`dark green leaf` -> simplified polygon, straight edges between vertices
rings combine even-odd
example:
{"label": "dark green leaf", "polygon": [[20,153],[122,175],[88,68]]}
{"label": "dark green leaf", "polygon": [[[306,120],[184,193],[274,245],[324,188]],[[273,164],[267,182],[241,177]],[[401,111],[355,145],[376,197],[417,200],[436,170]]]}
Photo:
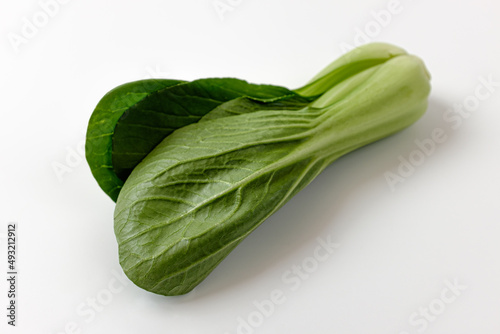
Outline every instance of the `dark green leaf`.
{"label": "dark green leaf", "polygon": [[150,79],[132,82],[118,86],[106,94],[100,101],[96,107],[89,121],[86,138],[86,158],[90,168],[95,178],[102,189],[115,201],[124,182],[115,173],[113,168],[112,149],[113,137],[116,124],[121,117],[128,112],[131,107],[138,103],[152,93],[156,91],[182,83],[184,81],[163,79]]}
{"label": "dark green leaf", "polygon": [[192,123],[196,122],[214,108],[227,101],[244,96],[248,96],[260,101],[272,101],[283,96],[297,95],[287,89],[279,86],[249,84],[245,81],[231,78],[212,78],[186,82],[175,80],[144,80],[130,83],[117,87],[104,96],[95,109],[90,120],[87,133],[86,156],[93,175],[103,190],[115,201],[125,181],[132,170],[158,143],[175,130]]}

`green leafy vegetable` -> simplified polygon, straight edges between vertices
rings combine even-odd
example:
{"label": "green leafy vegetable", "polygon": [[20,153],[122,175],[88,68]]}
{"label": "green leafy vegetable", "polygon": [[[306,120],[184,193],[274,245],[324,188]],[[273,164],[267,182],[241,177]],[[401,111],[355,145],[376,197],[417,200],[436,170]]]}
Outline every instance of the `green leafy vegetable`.
{"label": "green leafy vegetable", "polygon": [[[119,247],[121,265],[128,277],[137,285],[149,291],[164,295],[177,295],[187,293],[197,285],[248,235],[265,220],[308,184],[330,163],[349,152],[399,131],[415,122],[426,111],[430,77],[422,61],[399,48],[381,43],[374,43],[359,48],[339,58],[303,87],[290,94],[286,91],[277,93],[271,98],[234,96],[209,107],[210,111],[187,113],[199,116],[197,120],[187,125],[178,124],[177,129],[164,137],[132,170],[119,194],[115,211],[115,232]],[[160,98],[150,97],[161,105]]]}
{"label": "green leafy vegetable", "polygon": [[214,108],[227,101],[240,97],[249,97],[259,101],[272,101],[277,98],[297,95],[284,87],[250,84],[241,80],[229,78],[212,78],[186,82],[178,80],[158,79],[143,80],[130,83],[117,87],[104,96],[98,104],[89,122],[87,134],[86,157],[94,176],[103,190],[115,201],[125,180],[133,169],[158,143],[175,130],[192,123],[196,122]]}

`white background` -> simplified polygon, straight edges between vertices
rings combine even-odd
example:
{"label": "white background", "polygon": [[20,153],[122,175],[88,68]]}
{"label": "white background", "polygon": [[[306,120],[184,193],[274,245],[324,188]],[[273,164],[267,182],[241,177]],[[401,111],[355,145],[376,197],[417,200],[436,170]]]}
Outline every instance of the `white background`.
{"label": "white background", "polygon": [[[52,16],[45,15],[40,1],[2,1],[0,8],[0,87],[1,105],[0,240],[0,333],[318,333],[455,333],[500,333],[500,175],[500,42],[500,5],[494,0],[461,1],[401,0],[390,18],[380,12],[392,6],[390,0],[338,1],[258,0],[221,0],[227,11],[217,11],[214,0],[173,1],[73,0],[50,7]],[[386,41],[400,46],[424,59],[432,75],[432,90],[428,111],[422,119],[403,132],[352,153],[332,164],[310,185],[248,237],[200,286],[183,297],[163,297],[142,290],[122,278],[113,230],[113,203],[97,186],[81,153],[88,119],[100,98],[111,88],[135,79],[161,77],[191,80],[204,77],[231,76],[257,83],[270,83],[296,88],[344,52],[342,46],[370,40]],[[8,222],[18,222],[18,327],[6,326],[7,298],[5,234]],[[416,140],[424,141],[439,127],[447,138],[422,160]],[[422,163],[391,188],[385,177],[399,173],[401,161],[412,157]],[[319,264],[314,257],[319,238],[332,240],[340,246]],[[294,265],[308,270],[307,277],[288,272]],[[280,304],[268,302],[273,291],[283,293]],[[465,103],[470,111],[461,115],[450,110]],[[59,175],[54,168],[66,165],[65,173]],[[496,83],[486,88],[480,78]],[[267,305],[267,311],[259,310],[256,304]],[[36,30],[25,28],[34,21]],[[454,293],[448,286],[459,285]]]}

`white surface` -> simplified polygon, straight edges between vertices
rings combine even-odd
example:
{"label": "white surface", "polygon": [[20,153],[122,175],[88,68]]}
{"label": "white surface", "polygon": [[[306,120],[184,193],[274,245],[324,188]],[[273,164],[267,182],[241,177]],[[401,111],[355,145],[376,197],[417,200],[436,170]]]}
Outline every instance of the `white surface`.
{"label": "white surface", "polygon": [[[4,313],[7,301],[5,239],[1,240],[0,279],[0,333],[318,333],[500,333],[500,295],[500,175],[500,86],[496,86],[468,117],[447,121],[442,118],[455,103],[471,102],[477,89],[485,95],[479,77],[500,81],[500,45],[498,41],[500,5],[495,0],[461,1],[401,0],[389,23],[378,31],[372,29],[373,40],[392,42],[423,58],[433,76],[429,110],[423,118],[406,131],[343,157],[328,168],[309,186],[247,238],[201,285],[187,295],[173,298],[154,295],[114,277],[121,272],[113,230],[113,204],[98,187],[80,153],[89,116],[102,95],[120,83],[153,76],[186,79],[215,76],[233,76],[255,82],[298,87],[342,53],[341,44],[352,44],[360,30],[376,28],[371,12],[390,7],[391,0],[339,1],[255,0],[220,0],[234,9],[219,16],[212,0],[180,1],[68,1],[15,52],[8,34],[21,34],[23,26],[42,10],[38,0],[3,2],[0,9],[1,35],[0,91],[2,100],[0,197],[0,232],[4,235],[8,221],[19,222],[18,327],[7,326]],[[447,138],[392,192],[384,173],[398,173],[399,157],[407,159],[418,148],[414,141],[428,139],[435,128],[442,128]],[[313,268],[317,238],[332,240],[340,245]],[[260,311],[254,303],[269,299],[273,292],[282,294],[271,313]],[[288,272],[294,265],[311,267],[307,279]],[[71,170],[59,180],[53,169],[54,163],[68,164]],[[456,280],[463,290],[453,293],[444,289]],[[429,321],[419,313],[430,306]],[[248,329],[239,328],[241,321],[250,322]]]}

